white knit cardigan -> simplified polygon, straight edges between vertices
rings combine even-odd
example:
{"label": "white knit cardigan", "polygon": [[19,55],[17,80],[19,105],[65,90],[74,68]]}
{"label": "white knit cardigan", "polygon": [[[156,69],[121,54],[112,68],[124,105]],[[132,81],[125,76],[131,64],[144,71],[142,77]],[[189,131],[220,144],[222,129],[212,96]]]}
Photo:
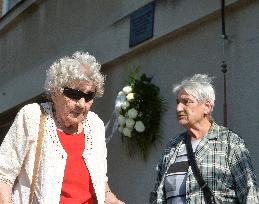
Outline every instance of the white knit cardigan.
{"label": "white knit cardigan", "polygon": [[[13,186],[13,202],[19,204],[27,204],[29,196],[35,156],[35,152],[38,134],[40,114],[40,106],[35,103],[24,106],[18,113],[0,148],[0,181],[4,182]],[[59,202],[65,167],[66,163],[67,155],[58,138],[55,124],[53,118],[52,108],[50,103],[45,103],[41,104],[46,112],[45,125],[43,135],[43,141],[38,179],[36,185],[36,195],[33,203],[50,204],[58,204]],[[85,149],[82,156],[89,171],[93,184],[97,198],[99,204],[103,204],[105,200],[105,182],[107,182],[107,159],[106,161],[107,151],[105,141],[105,129],[102,121],[94,112],[88,112],[87,118],[83,124],[85,136]]]}

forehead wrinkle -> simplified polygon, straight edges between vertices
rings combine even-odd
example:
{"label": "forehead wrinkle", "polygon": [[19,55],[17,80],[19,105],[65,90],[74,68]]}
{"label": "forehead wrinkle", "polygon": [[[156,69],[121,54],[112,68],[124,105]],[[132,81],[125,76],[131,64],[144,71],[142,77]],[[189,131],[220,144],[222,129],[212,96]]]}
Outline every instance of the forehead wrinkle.
{"label": "forehead wrinkle", "polygon": [[177,101],[186,100],[191,100],[193,102],[198,102],[198,103],[200,102],[196,99],[197,98],[193,96],[184,90],[183,90],[179,92],[176,99]]}

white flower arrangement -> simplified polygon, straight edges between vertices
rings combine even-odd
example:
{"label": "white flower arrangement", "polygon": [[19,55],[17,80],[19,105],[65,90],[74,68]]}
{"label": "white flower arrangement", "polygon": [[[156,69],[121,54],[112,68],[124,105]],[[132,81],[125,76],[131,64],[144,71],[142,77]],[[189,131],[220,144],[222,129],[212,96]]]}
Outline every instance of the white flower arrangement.
{"label": "white flower arrangement", "polygon": [[131,134],[134,128],[137,132],[143,132],[145,129],[145,127],[142,121],[135,121],[134,119],[138,116],[138,112],[135,108],[127,109],[130,105],[130,101],[131,103],[134,99],[134,93],[132,93],[132,87],[130,86],[126,86],[117,94],[116,104],[120,104],[121,109],[123,110],[127,110],[124,114],[124,111],[120,111],[118,118],[119,127],[119,131],[125,136],[129,137],[133,136]]}
{"label": "white flower arrangement", "polygon": [[141,154],[145,159],[151,146],[155,144],[158,138],[160,137],[159,132],[159,128],[161,115],[164,110],[164,104],[162,100],[159,95],[159,88],[151,82],[151,78],[149,78],[144,74],[137,80],[136,73],[130,76],[129,84],[119,91],[116,99],[115,105],[118,115],[117,119],[118,121],[118,131],[121,133],[123,140],[126,139],[128,143],[130,152],[136,152],[131,149],[138,146]]}

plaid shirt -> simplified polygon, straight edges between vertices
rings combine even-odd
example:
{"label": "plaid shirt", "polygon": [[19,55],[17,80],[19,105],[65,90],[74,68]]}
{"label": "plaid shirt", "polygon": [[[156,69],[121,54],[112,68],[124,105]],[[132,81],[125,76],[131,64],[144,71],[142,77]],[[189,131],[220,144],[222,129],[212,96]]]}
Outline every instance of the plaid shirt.
{"label": "plaid shirt", "polygon": [[[214,193],[217,198],[227,204],[231,203],[252,204],[259,203],[258,192],[255,176],[249,153],[246,147],[243,139],[242,139],[236,134],[224,127],[219,126],[214,121],[207,135],[203,137],[196,149],[195,156],[197,163],[203,177],[203,178]],[[157,168],[158,175],[154,191],[151,192],[150,203],[153,204],[166,204],[165,196],[164,181],[165,175],[170,165],[174,163],[179,149],[187,133],[185,132],[175,138],[170,142],[161,158]],[[190,165],[187,173],[186,190],[186,204],[205,204],[204,195],[192,172]]]}

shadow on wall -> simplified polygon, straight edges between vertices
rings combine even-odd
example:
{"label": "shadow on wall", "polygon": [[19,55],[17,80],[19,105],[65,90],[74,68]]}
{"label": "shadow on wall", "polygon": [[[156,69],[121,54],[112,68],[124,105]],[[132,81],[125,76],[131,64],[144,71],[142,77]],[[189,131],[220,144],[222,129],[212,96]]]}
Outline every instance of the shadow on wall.
{"label": "shadow on wall", "polygon": [[5,136],[8,131],[10,126],[9,125],[5,125],[7,126],[0,127],[0,144],[1,144]]}

